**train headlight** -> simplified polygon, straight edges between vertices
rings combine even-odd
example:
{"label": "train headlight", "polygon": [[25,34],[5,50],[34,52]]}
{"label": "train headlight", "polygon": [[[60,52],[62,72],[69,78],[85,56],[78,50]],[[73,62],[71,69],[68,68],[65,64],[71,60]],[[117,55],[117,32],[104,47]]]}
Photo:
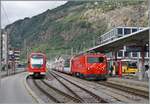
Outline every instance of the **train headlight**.
{"label": "train headlight", "polygon": [[100,67],[100,70],[104,70],[103,66],[101,69]]}

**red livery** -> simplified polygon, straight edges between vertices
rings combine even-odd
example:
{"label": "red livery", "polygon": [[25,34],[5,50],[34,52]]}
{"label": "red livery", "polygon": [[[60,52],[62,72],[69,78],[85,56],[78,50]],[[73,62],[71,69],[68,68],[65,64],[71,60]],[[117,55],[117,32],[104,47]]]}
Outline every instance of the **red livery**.
{"label": "red livery", "polygon": [[[96,53],[98,54],[94,53],[87,53],[89,54],[84,54],[76,56],[75,56],[70,59],[70,64],[69,61],[67,60],[65,60],[65,61],[61,59],[61,60],[59,59],[55,62],[54,69],[55,70],[65,73],[73,75],[81,78],[96,79],[101,79],[106,80],[107,70],[107,59],[105,55],[104,54]],[[62,66],[62,68],[59,67]],[[67,62],[68,64],[66,64]],[[68,65],[69,63],[70,65]]]}
{"label": "red livery", "polygon": [[97,78],[106,79],[107,69],[107,60],[105,55],[101,54],[84,54],[86,55],[82,55],[72,58],[71,63],[71,71],[73,75],[78,76],[82,78],[86,77],[87,78]]}
{"label": "red livery", "polygon": [[46,55],[42,53],[31,53],[31,54],[28,59],[28,68],[27,68],[30,75],[39,76],[40,75],[44,75],[45,77],[46,69]]}

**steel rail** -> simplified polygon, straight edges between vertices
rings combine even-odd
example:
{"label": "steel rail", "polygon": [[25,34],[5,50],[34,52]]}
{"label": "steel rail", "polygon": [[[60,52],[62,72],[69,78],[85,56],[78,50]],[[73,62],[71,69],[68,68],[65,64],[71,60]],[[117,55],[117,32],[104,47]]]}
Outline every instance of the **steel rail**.
{"label": "steel rail", "polygon": [[59,75],[60,74],[58,74],[54,72],[51,72],[57,75],[59,77],[67,81],[77,87],[88,93],[95,98],[101,103],[107,103],[107,101],[103,100],[104,99],[99,96],[88,90],[76,84],[64,77]]}
{"label": "steel rail", "polygon": [[51,95],[46,91],[34,80],[33,81],[33,82],[37,88],[49,98],[53,101],[57,103],[62,103],[60,101]]}
{"label": "steel rail", "polygon": [[58,93],[61,94],[61,95],[66,97],[72,100],[77,103],[81,102],[80,99],[79,99],[68,94],[52,86],[43,80],[41,80],[46,86],[54,90]]}
{"label": "steel rail", "polygon": [[47,73],[50,74],[60,83],[72,93],[80,102],[84,102],[84,100],[79,96],[71,89],[66,85],[58,78],[52,73]]}

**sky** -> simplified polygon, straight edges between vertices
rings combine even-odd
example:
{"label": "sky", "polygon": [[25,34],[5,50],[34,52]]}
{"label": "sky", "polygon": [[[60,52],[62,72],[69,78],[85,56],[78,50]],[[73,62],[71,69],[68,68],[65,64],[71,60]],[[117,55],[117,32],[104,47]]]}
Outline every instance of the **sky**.
{"label": "sky", "polygon": [[1,26],[3,29],[6,25],[10,24],[19,19],[24,19],[26,17],[31,17],[41,13],[47,10],[48,9],[52,9],[57,7],[66,3],[68,1],[1,1]]}

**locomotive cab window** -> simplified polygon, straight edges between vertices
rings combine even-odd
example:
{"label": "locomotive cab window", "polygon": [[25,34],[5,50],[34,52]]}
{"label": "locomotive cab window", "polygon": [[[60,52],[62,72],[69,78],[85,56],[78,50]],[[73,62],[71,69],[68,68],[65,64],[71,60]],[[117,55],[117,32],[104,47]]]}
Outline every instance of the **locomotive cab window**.
{"label": "locomotive cab window", "polygon": [[88,63],[103,63],[104,59],[103,57],[88,57]]}
{"label": "locomotive cab window", "polygon": [[44,63],[43,56],[41,55],[33,55],[31,58],[31,63],[32,67],[38,67],[38,68],[42,67],[43,63]]}

